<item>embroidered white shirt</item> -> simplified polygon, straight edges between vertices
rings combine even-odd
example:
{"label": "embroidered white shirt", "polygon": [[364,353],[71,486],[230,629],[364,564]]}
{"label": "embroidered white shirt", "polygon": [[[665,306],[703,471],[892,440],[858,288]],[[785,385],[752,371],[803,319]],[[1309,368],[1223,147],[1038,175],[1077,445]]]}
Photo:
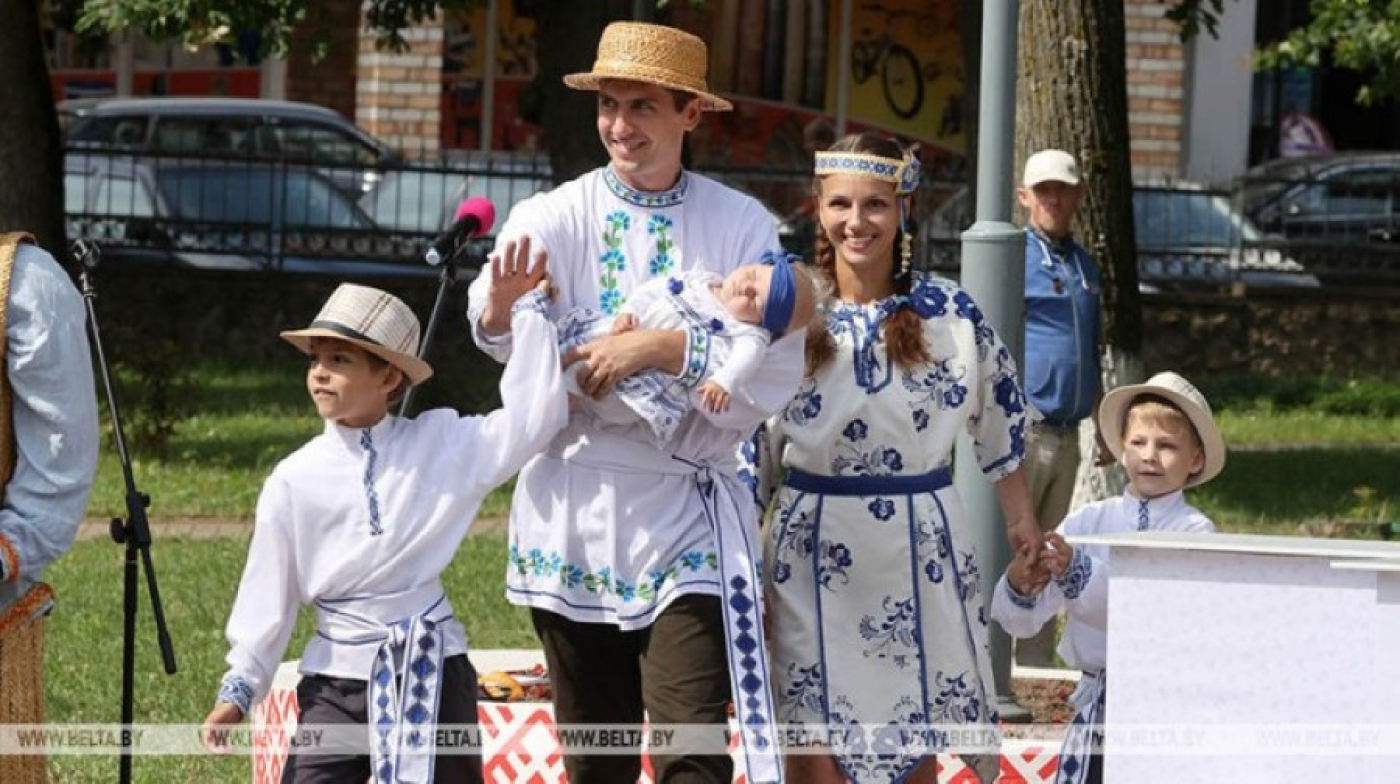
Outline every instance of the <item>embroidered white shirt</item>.
{"label": "embroidered white shirt", "polygon": [[[1004,573],[993,594],[991,614],[1012,637],[1022,638],[1032,636],[1063,607],[1067,612],[1066,626],[1057,650],[1062,659],[1072,668],[1088,671],[1102,670],[1106,663],[1107,601],[1111,548],[1100,545],[1077,545],[1072,563],[1061,578],[1052,580],[1039,595],[1026,597],[1015,592]],[[1144,502],[1129,491],[1120,496],[1088,505],[1069,515],[1057,529],[1063,536],[1128,532],[1140,530],[1193,532],[1213,532],[1216,528],[1210,519],[1188,504],[1180,491]],[[1146,528],[1141,523],[1144,511],[1147,516]]]}
{"label": "embroidered white shirt", "polygon": [[[512,331],[529,361],[509,362],[499,385],[504,407],[485,415],[461,417],[449,409],[430,410],[411,420],[388,416],[369,429],[349,428],[327,421],[323,432],[278,464],[264,485],[257,507],[255,529],[242,579],[227,627],[229,672],[224,681],[241,679],[251,686],[252,703],[265,696],[294,626],[300,604],[331,603],[340,611],[356,611],[383,625],[400,619],[380,614],[421,613],[429,607],[386,607],[381,597],[398,595],[434,598],[433,587],[457,551],[485,496],[540,450],[568,419],[554,328],[539,312],[520,308],[513,317]],[[308,644],[301,660],[301,673],[368,680],[377,644],[335,642],[322,627]],[[442,622],[446,656],[466,653],[467,640],[461,622],[454,619]],[[372,533],[372,496],[381,533]],[[374,461],[368,486],[365,479],[371,456]]]}
{"label": "embroidered white shirt", "polygon": [[[605,424],[592,417],[575,417],[545,452],[522,469],[512,506],[507,596],[513,602],[562,614],[576,621],[613,623],[624,629],[643,628],[678,595],[720,593],[718,555],[696,482],[698,465],[728,472],[737,471],[736,447],[760,422],[791,399],[801,379],[803,336],[799,330],[770,345],[763,363],[723,415],[694,410],[683,418],[665,449],[653,445],[647,423]],[[633,290],[648,280],[703,268],[721,276],[779,246],[774,221],[761,203],[695,173],[685,173],[677,187],[662,198],[626,198],[609,185],[607,169],[600,169],[525,201],[513,209],[496,245],[524,236],[547,251],[550,274],[559,292],[550,305],[555,318],[575,308],[588,307],[613,316]],[[484,336],[478,327],[491,281],[483,274],[470,287],[469,318],[479,347],[500,360],[511,355],[512,338]],[[707,338],[687,355],[698,365],[708,360]]]}

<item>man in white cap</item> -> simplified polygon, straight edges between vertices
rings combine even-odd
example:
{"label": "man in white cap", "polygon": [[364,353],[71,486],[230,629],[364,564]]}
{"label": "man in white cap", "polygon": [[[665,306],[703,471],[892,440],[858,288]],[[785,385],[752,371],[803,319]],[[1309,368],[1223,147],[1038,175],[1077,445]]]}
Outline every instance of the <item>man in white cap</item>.
{"label": "man in white cap", "polygon": [[[1023,388],[1034,410],[1027,440],[1025,464],[1036,516],[1044,530],[1053,530],[1068,513],[1079,460],[1079,423],[1092,414],[1101,390],[1099,343],[1101,323],[1099,271],[1091,257],[1074,239],[1070,229],[1086,189],[1074,157],[1062,150],[1046,149],[1029,156],[1017,197],[1028,213],[1025,259],[1026,360],[1022,369]],[[1022,666],[1051,666],[1056,632],[1051,623],[1037,636],[1016,642],[1016,660]]]}
{"label": "man in white cap", "polygon": [[[630,725],[667,725],[724,726],[731,696],[743,732],[749,780],[763,783],[781,778],[781,767],[772,738],[756,737],[773,723],[759,611],[755,514],[751,497],[738,477],[736,448],[759,423],[793,397],[802,376],[803,331],[797,330],[770,344],[760,371],[731,396],[731,407],[722,414],[694,410],[683,418],[670,442],[658,448],[645,424],[609,425],[580,410],[548,449],[522,469],[512,503],[507,593],[512,602],[529,607],[546,657],[559,723]],[[498,236],[497,251],[525,244],[543,250],[558,294],[552,303],[554,316],[582,306],[613,316],[631,292],[648,280],[702,269],[721,275],[779,246],[774,223],[760,202],[682,167],[683,140],[708,111],[729,110],[730,104],[707,89],[707,46],[697,37],[669,27],[628,22],[611,24],[602,34],[593,70],[564,77],[569,87],[597,92],[597,129],[610,164],[517,205]],[[711,354],[712,324],[698,319],[683,330],[636,330],[590,342],[577,351],[580,388],[596,398],[641,369],[669,372],[693,391],[723,359]],[[729,783],[733,769],[720,732],[710,732],[703,748],[651,750],[656,781]],[[477,344],[499,360],[512,354],[510,324],[489,303],[490,281],[478,277],[470,290],[469,317]],[[637,780],[640,756],[638,754],[569,754],[565,765],[573,784]]]}

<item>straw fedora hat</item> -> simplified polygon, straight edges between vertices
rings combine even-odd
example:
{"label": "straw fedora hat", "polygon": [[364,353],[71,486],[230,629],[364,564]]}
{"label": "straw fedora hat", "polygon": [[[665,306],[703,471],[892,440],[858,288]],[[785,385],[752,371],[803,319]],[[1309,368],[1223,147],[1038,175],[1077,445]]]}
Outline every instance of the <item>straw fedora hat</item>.
{"label": "straw fedora hat", "polygon": [[708,54],[706,44],[700,38],[672,27],[634,22],[614,22],[605,28],[599,42],[595,62],[591,71],[566,75],[563,79],[567,86],[580,90],[598,90],[601,80],[614,79],[649,83],[697,94],[705,111],[727,111],[733,109],[730,102],[710,92],[707,83]]}
{"label": "straw fedora hat", "polygon": [[413,311],[399,298],[378,289],[347,283],[339,286],[331,295],[308,328],[281,332],[280,336],[303,352],[310,352],[311,338],[320,337],[340,339],[361,347],[402,370],[412,385],[420,384],[432,376],[433,369],[417,356],[420,338],[420,324]]}
{"label": "straw fedora hat", "polygon": [[1134,399],[1145,394],[1157,395],[1170,401],[1186,414],[1199,437],[1204,453],[1203,469],[1188,480],[1185,487],[1193,487],[1204,483],[1218,475],[1225,465],[1226,451],[1222,437],[1214,422],[1211,409],[1204,397],[1190,382],[1174,372],[1163,372],[1153,376],[1146,383],[1115,388],[1106,394],[1102,400],[1097,413],[1098,424],[1102,437],[1115,459],[1121,459],[1123,431],[1128,408]]}

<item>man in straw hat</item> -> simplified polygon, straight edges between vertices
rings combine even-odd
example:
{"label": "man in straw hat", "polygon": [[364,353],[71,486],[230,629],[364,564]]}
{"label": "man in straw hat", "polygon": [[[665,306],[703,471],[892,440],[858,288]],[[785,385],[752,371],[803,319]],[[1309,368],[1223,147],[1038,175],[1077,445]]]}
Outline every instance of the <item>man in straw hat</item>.
{"label": "man in straw hat", "polygon": [[1225,467],[1225,446],[1203,394],[1177,373],[1163,372],[1141,384],[1117,388],[1106,395],[1096,415],[1105,443],[1127,472],[1128,486],[1122,496],[1091,504],[1071,514],[1046,539],[1047,549],[1035,565],[1028,550],[1019,549],[993,593],[992,615],[1012,636],[1024,638],[1036,632],[1063,608],[1069,616],[1058,651],[1067,664],[1085,673],[1071,699],[1077,713],[1064,742],[1056,782],[1063,784],[1102,781],[1102,759],[1095,748],[1105,700],[1106,628],[1109,559],[1112,549],[1101,545],[1069,546],[1066,536],[1137,531],[1214,532],[1213,521],[1187,503],[1182,490],[1208,482]]}
{"label": "man in straw hat", "polygon": [[[796,330],[769,345],[763,364],[723,413],[690,411],[664,448],[652,443],[646,423],[607,426],[585,412],[576,412],[568,428],[521,472],[512,504],[507,593],[512,602],[529,607],[546,656],[559,723],[640,724],[645,712],[653,725],[724,725],[731,694],[742,727],[750,781],[767,782],[782,776],[774,742],[762,735],[773,723],[756,590],[758,553],[754,504],[737,476],[736,447],[760,422],[791,399],[802,376],[802,330]],[[545,250],[558,294],[552,305],[557,315],[582,306],[613,316],[636,287],[653,278],[705,269],[720,276],[778,246],[774,223],[761,203],[682,167],[683,140],[706,112],[732,108],[706,85],[707,46],[697,37],[666,26],[615,22],[603,32],[592,71],[565,76],[566,85],[597,93],[597,128],[611,163],[516,206],[498,238],[498,251],[528,242]],[[577,379],[584,393],[600,398],[624,378],[646,368],[663,370],[694,391],[723,358],[712,355],[710,324],[694,323],[682,330],[635,330],[599,339],[571,352],[583,364]],[[733,771],[720,732],[697,737],[697,746],[651,751],[657,781],[729,782]],[[500,360],[513,352],[509,324],[489,300],[490,280],[473,282],[468,313],[478,345]],[[633,781],[639,773],[639,757],[614,753],[566,756],[570,782],[579,783]]]}
{"label": "man in straw hat", "polygon": [[305,736],[322,743],[290,754],[282,781],[481,782],[481,759],[463,733],[435,733],[437,725],[475,725],[477,678],[467,656],[467,640],[440,583],[484,497],[550,441],[568,417],[554,327],[545,314],[542,265],[527,273],[524,255],[512,255],[492,266],[493,304],[511,314],[513,331],[528,361],[510,363],[500,383],[504,408],[483,416],[460,417],[448,408],[429,411],[410,421],[389,415],[389,407],[403,391],[430,378],[433,369],[418,357],[419,321],[403,301],[377,289],[345,283],[336,289],[309,327],[280,334],[309,357],[306,386],[325,430],[276,466],[263,488],[243,576],[227,627],[229,668],[203,729],[204,743],[214,751],[228,751],[228,727],[240,722],[268,691],[303,603],[316,607],[317,631],[302,654],[297,695],[300,727],[322,730]]}
{"label": "man in straw hat", "polygon": [[[98,423],[83,300],[61,267],[25,233],[0,234],[0,324],[5,332],[0,347],[5,362],[0,367],[0,475],[3,479],[3,505],[0,509],[0,726],[44,723],[43,682],[44,618],[53,606],[53,591],[42,581],[44,569],[71,547],[87,502],[97,463]],[[0,782],[26,784],[46,781],[46,759],[42,756],[21,756],[0,754]]]}

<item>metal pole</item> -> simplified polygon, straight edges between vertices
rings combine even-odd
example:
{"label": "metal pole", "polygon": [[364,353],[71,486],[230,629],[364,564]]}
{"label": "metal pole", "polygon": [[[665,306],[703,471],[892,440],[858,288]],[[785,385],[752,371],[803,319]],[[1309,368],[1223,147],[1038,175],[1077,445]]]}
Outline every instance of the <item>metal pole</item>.
{"label": "metal pole", "polygon": [[852,47],[851,28],[853,15],[852,0],[840,0],[840,19],[838,44],[835,107],[835,133],[838,139],[848,133],[846,128],[849,112],[850,53]]}
{"label": "metal pole", "polygon": [[[1013,174],[1018,0],[987,0],[984,5],[979,115],[976,222],[962,235],[961,282],[1017,360],[1018,367],[1023,365],[1024,306],[1024,233],[1010,222]],[[991,595],[1011,556],[1004,523],[993,487],[983,477],[968,437],[963,435],[955,457],[955,484],[973,526],[983,567],[980,586],[984,602],[990,603]],[[1008,636],[994,623],[989,631],[998,710],[1004,721],[1029,721],[1029,713],[1010,699],[1011,646]]]}
{"label": "metal pole", "polygon": [[496,71],[496,62],[499,16],[499,0],[490,0],[487,6],[486,17],[482,38],[484,46],[484,59],[482,71],[482,91],[481,95],[482,107],[478,138],[478,150],[489,151],[493,149],[494,114]]}

